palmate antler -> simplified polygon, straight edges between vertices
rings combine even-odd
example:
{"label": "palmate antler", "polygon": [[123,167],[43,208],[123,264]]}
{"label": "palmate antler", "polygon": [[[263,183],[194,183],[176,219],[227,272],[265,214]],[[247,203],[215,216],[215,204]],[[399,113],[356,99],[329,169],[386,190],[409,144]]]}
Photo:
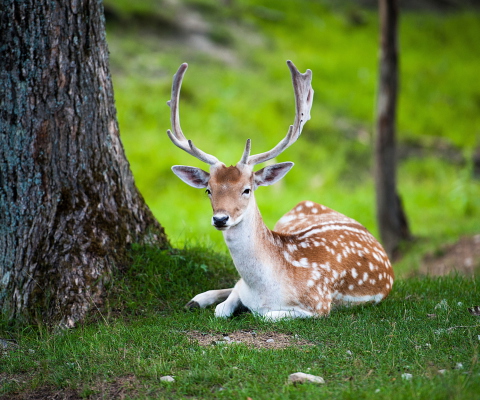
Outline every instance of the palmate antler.
{"label": "palmate antler", "polygon": [[[251,143],[250,139],[247,140],[245,148],[239,164],[247,165],[251,167],[276,157],[296,141],[302,132],[303,126],[311,117],[310,112],[312,105],[314,92],[311,85],[312,73],[309,68],[304,74],[299,72],[293,63],[289,60],[287,64],[291,72],[293,86],[295,95],[296,113],[293,125],[291,125],[285,138],[269,151],[255,155],[250,155]],[[217,158],[200,150],[194,146],[191,140],[187,140],[183,134],[180,126],[179,113],[179,99],[182,80],[188,66],[185,62],[179,68],[173,79],[171,98],[167,103],[171,108],[171,119],[172,131],[168,130],[167,134],[174,144],[191,155],[208,164],[213,165],[220,162]]]}

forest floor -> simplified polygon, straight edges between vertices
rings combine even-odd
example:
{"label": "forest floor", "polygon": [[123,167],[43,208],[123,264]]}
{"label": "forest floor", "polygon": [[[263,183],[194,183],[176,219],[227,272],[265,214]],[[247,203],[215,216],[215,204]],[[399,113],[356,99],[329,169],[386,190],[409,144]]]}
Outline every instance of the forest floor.
{"label": "forest floor", "polygon": [[471,276],[480,269],[480,233],[472,236],[464,236],[454,243],[445,245],[434,253],[427,254],[422,259],[418,273],[423,275],[438,276],[447,275],[454,271]]}

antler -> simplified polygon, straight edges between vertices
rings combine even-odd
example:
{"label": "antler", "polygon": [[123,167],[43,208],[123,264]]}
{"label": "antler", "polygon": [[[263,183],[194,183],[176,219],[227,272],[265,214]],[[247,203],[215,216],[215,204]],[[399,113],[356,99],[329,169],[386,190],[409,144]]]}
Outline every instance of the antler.
{"label": "antler", "polygon": [[274,148],[267,152],[250,156],[250,139],[248,139],[240,163],[247,164],[253,166],[271,159],[277,156],[296,141],[300,135],[304,124],[311,118],[310,111],[312,106],[314,90],[311,86],[312,73],[309,68],[304,74],[300,73],[292,62],[288,59],[287,64],[291,73],[295,96],[296,112],[294,123],[291,125],[285,138],[277,144]]}
{"label": "antler", "polygon": [[184,74],[188,67],[188,63],[183,63],[179,68],[173,78],[171,97],[167,104],[171,109],[171,120],[172,130],[167,130],[167,133],[171,141],[177,146],[189,154],[210,165],[213,165],[220,162],[217,158],[212,155],[206,153],[194,146],[191,140],[187,140],[184,135],[180,126],[179,109],[179,104],[180,90]]}

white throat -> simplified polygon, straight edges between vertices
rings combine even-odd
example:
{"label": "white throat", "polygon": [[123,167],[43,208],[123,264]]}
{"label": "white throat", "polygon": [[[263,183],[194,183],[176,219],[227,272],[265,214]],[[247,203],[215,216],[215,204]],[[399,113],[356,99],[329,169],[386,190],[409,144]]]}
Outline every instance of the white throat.
{"label": "white throat", "polygon": [[266,261],[268,258],[268,249],[265,248],[265,243],[266,235],[271,234],[262,219],[253,195],[241,222],[227,230],[223,231],[224,238],[238,272],[249,285],[261,279],[265,276]]}

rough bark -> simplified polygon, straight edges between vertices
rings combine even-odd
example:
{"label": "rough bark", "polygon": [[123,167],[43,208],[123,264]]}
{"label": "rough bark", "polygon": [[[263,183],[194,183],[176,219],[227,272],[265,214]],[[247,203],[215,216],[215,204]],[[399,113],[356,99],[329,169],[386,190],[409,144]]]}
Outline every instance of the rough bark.
{"label": "rough bark", "polygon": [[0,305],[3,311],[13,318],[37,319],[70,327],[84,318],[91,308],[101,305],[105,287],[114,269],[126,264],[126,250],[131,242],[155,242],[163,246],[169,244],[163,230],[151,213],[137,189],[119,137],[105,34],[102,0],[2,0],[0,19]]}
{"label": "rough bark", "polygon": [[379,0],[380,30],[380,72],[377,105],[377,131],[375,147],[375,171],[376,189],[377,219],[382,243],[390,257],[394,257],[401,242],[411,237],[407,219],[397,190],[396,169],[396,115],[398,84],[398,47],[397,42],[398,4],[397,0]]}

